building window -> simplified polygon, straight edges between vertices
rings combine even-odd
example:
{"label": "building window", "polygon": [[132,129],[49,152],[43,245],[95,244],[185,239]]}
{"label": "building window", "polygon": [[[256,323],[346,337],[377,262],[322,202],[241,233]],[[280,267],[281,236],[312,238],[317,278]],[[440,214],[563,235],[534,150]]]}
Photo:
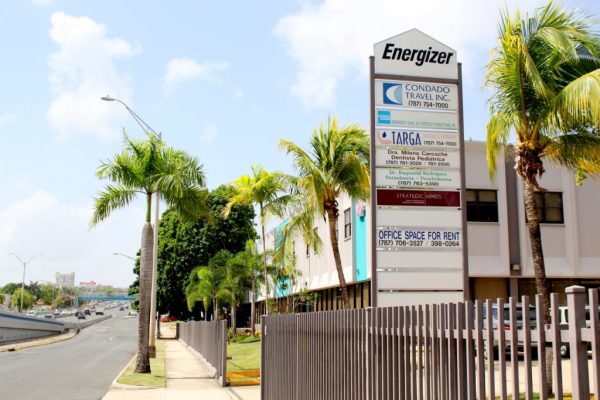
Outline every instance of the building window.
{"label": "building window", "polygon": [[351,237],[351,209],[349,208],[344,211],[344,236],[346,239]]}
{"label": "building window", "polygon": [[538,211],[538,215],[540,223],[551,223],[560,224],[564,223],[563,209],[562,204],[562,192],[536,192],[536,199]]}
{"label": "building window", "polygon": [[472,222],[498,222],[498,214],[497,191],[493,190],[466,189],[467,215],[467,221]]}

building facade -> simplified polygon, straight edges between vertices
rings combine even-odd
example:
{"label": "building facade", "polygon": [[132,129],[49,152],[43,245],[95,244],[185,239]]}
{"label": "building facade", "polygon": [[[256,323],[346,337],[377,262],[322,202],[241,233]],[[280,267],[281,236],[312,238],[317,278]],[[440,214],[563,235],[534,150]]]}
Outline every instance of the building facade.
{"label": "building facade", "polygon": [[[498,153],[495,177],[491,180],[488,171],[485,142],[465,141],[467,239],[469,290],[471,300],[535,294],[534,270],[525,216],[522,185],[514,170],[514,161],[510,154]],[[546,191],[538,193],[538,210],[541,220],[542,243],[545,257],[546,273],[553,292],[564,293],[565,287],[575,284],[591,287],[600,287],[600,246],[597,242],[600,231],[600,210],[595,203],[600,197],[600,183],[588,177],[581,187],[576,185],[573,172],[545,161],[545,173],[539,182]],[[370,298],[371,258],[371,229],[367,204],[342,196],[339,200],[338,237],[342,263],[352,306],[356,308],[368,306]],[[282,292],[275,292],[276,297],[282,298],[302,290],[315,293],[312,303],[299,309],[317,311],[341,308],[341,295],[337,273],[329,240],[329,229],[326,221],[321,217],[313,224],[323,242],[322,250],[316,254],[299,236],[293,243],[297,269],[300,273],[296,283]],[[271,232],[267,239],[273,247],[280,227]]]}

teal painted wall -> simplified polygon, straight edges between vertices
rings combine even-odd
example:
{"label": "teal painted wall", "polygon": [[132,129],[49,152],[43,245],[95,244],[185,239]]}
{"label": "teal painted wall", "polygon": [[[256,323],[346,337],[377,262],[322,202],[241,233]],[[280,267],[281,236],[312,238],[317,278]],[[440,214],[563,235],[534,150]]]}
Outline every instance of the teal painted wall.
{"label": "teal painted wall", "polygon": [[357,202],[353,201],[352,211],[354,228],[353,227],[354,241],[353,249],[354,253],[355,277],[355,281],[360,282],[368,279],[367,270],[367,236],[366,209],[365,212],[365,216],[358,216],[356,213],[356,208]]}
{"label": "teal painted wall", "polygon": [[[290,282],[289,278],[279,279],[275,284],[274,291],[276,298],[287,297],[290,293]],[[275,229],[275,247],[278,246],[282,239],[281,232],[283,228],[290,222],[286,219],[279,225]],[[278,269],[281,266],[277,266]]]}

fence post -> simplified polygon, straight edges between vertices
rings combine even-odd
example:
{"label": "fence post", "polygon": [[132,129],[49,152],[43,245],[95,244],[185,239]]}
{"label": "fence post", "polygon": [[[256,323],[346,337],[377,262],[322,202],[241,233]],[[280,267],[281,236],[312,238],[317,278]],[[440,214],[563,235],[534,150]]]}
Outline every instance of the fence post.
{"label": "fence post", "polygon": [[227,325],[227,320],[222,320],[220,326],[220,336],[222,340],[222,354],[220,362],[221,362],[221,373],[222,371],[221,384],[224,388],[227,384],[227,367],[226,369],[227,361],[227,347],[228,337],[227,330],[228,332]]}
{"label": "fence post", "polygon": [[261,400],[267,399],[266,394],[266,390],[267,380],[265,374],[266,370],[267,332],[266,320],[264,315],[260,316],[261,322],[261,330],[260,334],[261,340],[261,352],[260,375],[260,384]]}
{"label": "fence post", "polygon": [[569,332],[571,359],[571,367],[572,395],[574,400],[585,400],[589,399],[589,381],[587,355],[587,347],[582,340],[582,329],[586,327],[585,297],[586,293],[585,288],[580,286],[569,286],[566,290],[569,318]]}

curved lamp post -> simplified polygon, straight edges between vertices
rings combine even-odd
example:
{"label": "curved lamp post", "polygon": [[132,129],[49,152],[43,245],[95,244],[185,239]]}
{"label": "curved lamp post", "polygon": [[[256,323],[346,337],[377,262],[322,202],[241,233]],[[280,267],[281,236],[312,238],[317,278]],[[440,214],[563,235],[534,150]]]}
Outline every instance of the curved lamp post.
{"label": "curved lamp post", "polygon": [[[151,299],[150,310],[149,347],[151,357],[154,357],[155,353],[156,321],[156,297],[157,285],[156,287],[158,238],[159,216],[159,209],[160,193],[154,193],[155,201],[155,221],[153,242],[154,240],[152,271]],[[122,100],[107,95],[101,97],[101,100],[106,101],[116,101],[125,107],[125,108],[138,124],[144,131],[150,131],[161,139],[162,135],[158,133],[152,128]]]}
{"label": "curved lamp post", "polygon": [[35,258],[42,255],[41,253],[35,255],[31,257],[28,261],[24,261],[15,253],[10,252],[10,254],[16,257],[23,265],[23,273],[21,293],[20,306],[19,312],[22,312],[23,308],[24,290],[25,274],[26,266]]}

